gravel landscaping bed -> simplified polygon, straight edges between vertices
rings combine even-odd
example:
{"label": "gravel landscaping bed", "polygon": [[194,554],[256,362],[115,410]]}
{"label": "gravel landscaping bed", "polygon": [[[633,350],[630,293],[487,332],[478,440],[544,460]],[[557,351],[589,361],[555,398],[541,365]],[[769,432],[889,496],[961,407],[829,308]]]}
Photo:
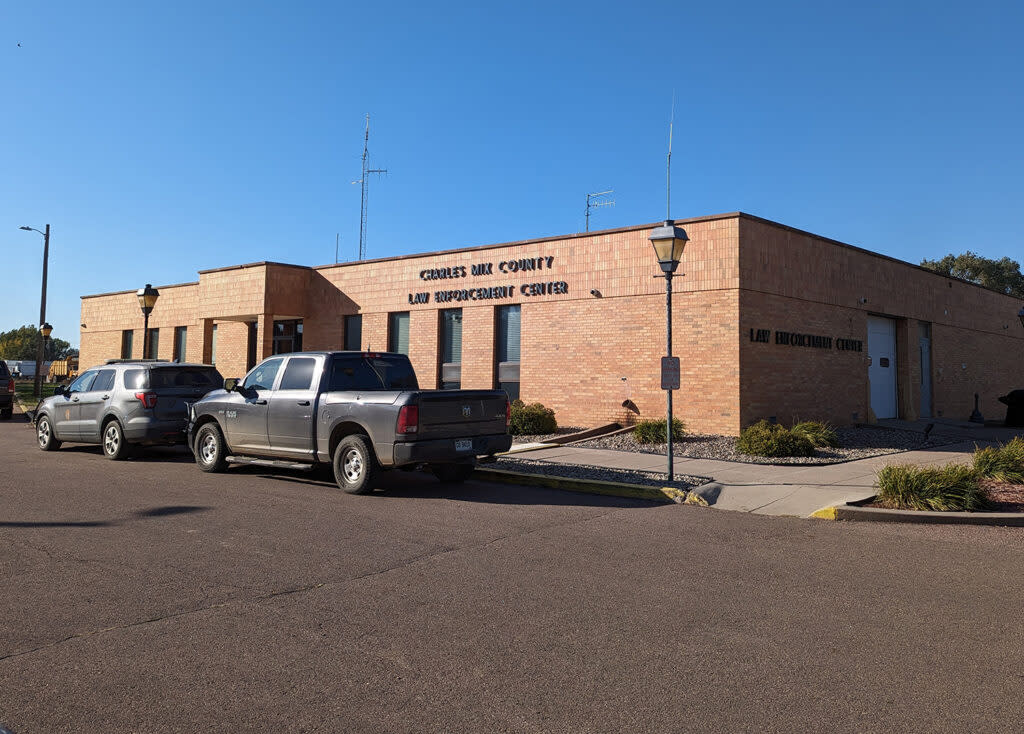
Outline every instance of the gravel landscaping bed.
{"label": "gravel landscaping bed", "polygon": [[[773,458],[749,456],[736,451],[736,437],[709,435],[687,435],[680,441],[674,442],[673,453],[678,456],[760,464],[795,464],[806,465],[839,463],[882,455],[936,447],[962,441],[963,439],[932,435],[927,440],[921,432],[894,429],[858,427],[841,427],[834,429],[842,448],[834,449],[818,449],[815,457],[789,457]],[[618,435],[587,440],[571,445],[578,447],[607,449],[646,453],[665,454],[666,444],[639,444],[630,432]]]}
{"label": "gravel landscaping bed", "polygon": [[673,483],[666,482],[664,473],[614,469],[596,466],[582,465],[574,465],[502,456],[495,463],[487,464],[488,468],[567,478],[616,482],[658,487],[670,486],[682,490],[687,490],[710,481],[709,478],[685,475],[677,475]]}

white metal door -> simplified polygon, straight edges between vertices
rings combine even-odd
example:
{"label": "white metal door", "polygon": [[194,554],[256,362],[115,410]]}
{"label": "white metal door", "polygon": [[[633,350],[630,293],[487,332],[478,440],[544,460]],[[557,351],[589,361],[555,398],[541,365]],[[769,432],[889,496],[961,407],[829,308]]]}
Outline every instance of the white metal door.
{"label": "white metal door", "polygon": [[868,316],[868,351],[870,359],[869,374],[871,406],[876,419],[897,418],[897,408],[896,334],[895,321],[887,318]]}

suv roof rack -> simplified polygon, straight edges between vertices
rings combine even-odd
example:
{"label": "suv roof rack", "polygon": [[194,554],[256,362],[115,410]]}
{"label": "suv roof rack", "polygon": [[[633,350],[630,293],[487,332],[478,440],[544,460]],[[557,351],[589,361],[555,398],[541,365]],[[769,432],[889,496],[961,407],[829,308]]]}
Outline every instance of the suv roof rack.
{"label": "suv roof rack", "polygon": [[104,363],[109,365],[112,364],[139,363],[146,363],[169,362],[165,359],[125,359],[107,359]]}

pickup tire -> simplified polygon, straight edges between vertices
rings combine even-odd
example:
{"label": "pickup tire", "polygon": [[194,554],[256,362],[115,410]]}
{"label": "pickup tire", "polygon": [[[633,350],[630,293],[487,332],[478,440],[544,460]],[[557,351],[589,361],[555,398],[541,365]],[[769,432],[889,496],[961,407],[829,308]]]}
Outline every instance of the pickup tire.
{"label": "pickup tire", "polygon": [[468,463],[458,463],[454,464],[432,464],[427,467],[435,476],[440,482],[457,484],[465,482],[472,474],[475,468],[474,464]]}
{"label": "pickup tire", "polygon": [[37,442],[40,448],[44,451],[54,451],[60,448],[62,442],[55,438],[52,427],[48,416],[44,415],[39,417],[36,423]]}
{"label": "pickup tire", "polygon": [[340,489],[351,494],[366,494],[373,491],[375,481],[379,475],[380,469],[368,437],[359,433],[344,437],[335,449],[333,460],[335,480]]}
{"label": "pickup tire", "polygon": [[194,453],[197,465],[202,471],[210,473],[222,472],[227,466],[227,450],[223,434],[216,423],[212,422],[204,425],[198,430],[194,445]]}

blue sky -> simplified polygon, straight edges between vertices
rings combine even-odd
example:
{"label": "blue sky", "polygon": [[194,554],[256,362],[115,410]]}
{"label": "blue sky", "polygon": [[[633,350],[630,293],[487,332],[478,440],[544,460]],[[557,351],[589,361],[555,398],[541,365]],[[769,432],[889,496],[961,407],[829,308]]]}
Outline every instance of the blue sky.
{"label": "blue sky", "polygon": [[38,320],[41,238],[17,227],[52,225],[48,318],[58,336],[78,344],[79,295],[195,280],[197,270],[263,259],[315,265],[334,261],[335,233],[341,233],[341,260],[356,259],[359,225],[359,174],[365,113],[371,113],[371,164],[390,172],[370,183],[368,258],[583,231],[585,193],[614,188],[615,205],[595,212],[592,230],[655,221],[664,217],[664,168],[671,94],[676,93],[672,214],[678,218],[741,210],[914,262],[968,249],[993,257],[1024,258],[1024,220],[1018,215],[1024,187],[1022,7],[1020,3],[754,3],[487,3],[175,2],[10,2],[0,4],[0,274],[0,331]]}

